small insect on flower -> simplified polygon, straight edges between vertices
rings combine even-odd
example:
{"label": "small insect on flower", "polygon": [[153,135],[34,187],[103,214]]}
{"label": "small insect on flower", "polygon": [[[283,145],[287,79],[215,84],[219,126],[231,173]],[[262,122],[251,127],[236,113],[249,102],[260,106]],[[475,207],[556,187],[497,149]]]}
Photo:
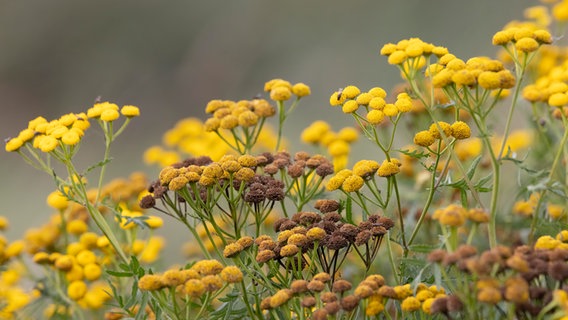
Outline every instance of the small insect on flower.
{"label": "small insect on flower", "polygon": [[343,90],[343,88],[339,88],[337,91],[337,101],[340,101],[342,96]]}

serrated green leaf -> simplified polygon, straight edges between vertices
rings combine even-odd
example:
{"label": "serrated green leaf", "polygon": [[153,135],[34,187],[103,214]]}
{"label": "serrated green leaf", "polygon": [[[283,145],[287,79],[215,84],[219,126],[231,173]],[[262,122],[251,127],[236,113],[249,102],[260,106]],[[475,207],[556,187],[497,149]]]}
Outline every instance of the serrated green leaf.
{"label": "serrated green leaf", "polygon": [[416,159],[421,159],[430,157],[430,154],[424,151],[421,151],[417,149],[415,150],[405,150],[399,149],[397,151],[403,154]]}
{"label": "serrated green leaf", "polygon": [[92,171],[97,168],[103,167],[104,166],[112,161],[112,158],[107,158],[109,159],[103,160],[92,165],[87,168],[84,172],[84,174],[86,174]]}

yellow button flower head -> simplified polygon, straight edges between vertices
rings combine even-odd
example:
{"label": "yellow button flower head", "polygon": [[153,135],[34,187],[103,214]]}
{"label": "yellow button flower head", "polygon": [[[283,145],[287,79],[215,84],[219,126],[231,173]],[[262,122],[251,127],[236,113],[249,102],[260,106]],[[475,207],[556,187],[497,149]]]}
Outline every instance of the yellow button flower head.
{"label": "yellow button flower head", "polygon": [[557,4],[553,7],[552,12],[553,16],[557,21],[562,22],[568,21],[568,4],[566,1],[562,1]]}
{"label": "yellow button flower head", "polygon": [[514,39],[513,38],[514,34],[511,32],[507,30],[503,30],[495,33],[492,39],[493,46],[494,45],[505,45]]}
{"label": "yellow button flower head", "polygon": [[264,89],[267,93],[277,87],[285,87],[291,90],[292,90],[292,86],[291,83],[285,80],[276,78],[278,79],[273,79],[265,83]]}
{"label": "yellow button flower head", "polygon": [[140,115],[140,112],[138,107],[131,105],[126,105],[121,108],[121,114],[126,117],[130,118],[132,117],[136,117]]}
{"label": "yellow button flower head", "polygon": [[397,45],[392,43],[388,43],[384,45],[383,46],[380,51],[380,54],[383,55],[388,56],[395,52],[397,49]]}
{"label": "yellow button flower head", "polygon": [[436,88],[442,88],[444,87],[452,84],[452,77],[455,71],[450,70],[446,69],[443,69],[432,77],[432,83],[435,89]]}
{"label": "yellow button flower head", "polygon": [[385,116],[392,117],[394,117],[398,115],[399,114],[399,110],[396,106],[395,104],[386,104],[383,109],[382,112],[383,112]]}
{"label": "yellow button flower head", "polygon": [[533,52],[537,50],[539,46],[539,44],[535,39],[526,37],[518,40],[515,44],[516,49],[522,52],[528,53]]}
{"label": "yellow button flower head", "polygon": [[426,147],[430,146],[431,145],[435,142],[435,138],[434,137],[429,131],[425,130],[418,132],[414,137],[414,143],[419,146]]}
{"label": "yellow button flower head", "polygon": [[359,88],[355,86],[351,85],[349,85],[343,89],[342,94],[343,95],[348,99],[353,99],[358,96],[361,92]]}
{"label": "yellow button flower head", "polygon": [[345,113],[353,113],[357,111],[359,107],[359,104],[354,100],[348,100],[343,104],[342,109],[342,111]]}
{"label": "yellow button flower head", "polygon": [[222,280],[228,283],[237,283],[242,281],[243,279],[243,275],[241,271],[238,267],[234,266],[226,266],[221,272],[220,276]]}
{"label": "yellow button flower head", "polygon": [[374,97],[383,98],[383,99],[386,98],[387,94],[385,90],[383,88],[377,87],[373,87],[375,88],[371,88],[368,92],[370,94]]}
{"label": "yellow button flower head", "polygon": [[462,86],[471,86],[475,85],[476,81],[476,78],[472,72],[468,70],[463,69],[463,70],[456,71],[452,76],[452,81],[456,84]]}
{"label": "yellow button flower head", "polygon": [[29,121],[28,125],[28,129],[35,130],[38,125],[47,123],[47,120],[43,117],[39,116],[34,119],[30,121]]}
{"label": "yellow button flower head", "polygon": [[346,192],[355,192],[361,189],[364,184],[364,179],[361,177],[357,175],[352,175],[348,177],[347,177],[343,183],[342,184],[342,189]]}
{"label": "yellow button flower head", "polygon": [[381,97],[374,97],[369,101],[368,106],[373,109],[378,110],[382,110],[386,104],[386,101]]}
{"label": "yellow button flower head", "polygon": [[345,102],[346,98],[346,97],[343,93],[343,89],[340,89],[340,90],[333,93],[330,97],[329,101],[331,106],[337,106],[341,105]]}
{"label": "yellow button flower head", "polygon": [[272,100],[279,101],[285,101],[291,98],[292,90],[285,86],[279,86],[270,90],[270,97]]}
{"label": "yellow button flower head", "polygon": [[548,99],[548,104],[551,106],[557,107],[561,107],[567,105],[568,103],[568,95],[564,93],[553,93]]}
{"label": "yellow button flower head", "polygon": [[88,230],[88,226],[87,225],[83,220],[77,219],[75,220],[70,221],[67,223],[67,227],[66,229],[68,233],[75,235],[80,235]]}
{"label": "yellow button flower head", "polygon": [[59,190],[56,190],[48,195],[47,200],[46,200],[48,205],[53,208],[59,210],[65,210],[68,206],[68,201],[67,197],[62,194]]}
{"label": "yellow button flower head", "polygon": [[351,127],[343,127],[337,134],[338,139],[351,143],[357,141],[359,137],[359,133],[358,132],[355,128]]}
{"label": "yellow button flower head", "polygon": [[389,55],[388,59],[388,63],[394,65],[399,65],[406,61],[407,60],[407,56],[405,52],[405,51],[398,50]]}
{"label": "yellow button flower head", "polygon": [[357,96],[356,100],[359,105],[368,105],[372,98],[374,98],[374,96],[372,94],[365,92],[363,93],[362,93],[358,96]]}
{"label": "yellow button flower head", "polygon": [[389,177],[394,175],[400,172],[400,163],[395,159],[391,159],[391,161],[384,160],[379,168],[377,174],[381,177]]}
{"label": "yellow button flower head", "polygon": [[542,29],[538,29],[540,30],[535,30],[533,34],[534,34],[535,41],[536,40],[541,44],[551,44],[553,41],[552,36],[549,31]]}
{"label": "yellow button flower head", "polygon": [[72,130],[69,130],[63,134],[61,138],[61,141],[66,145],[75,145],[80,141],[80,137],[76,130],[70,131]]}
{"label": "yellow button flower head", "polygon": [[225,129],[230,130],[236,128],[239,124],[238,119],[236,116],[230,115],[228,115],[221,119],[220,123],[220,127],[223,129]]}
{"label": "yellow button flower head", "polygon": [[37,146],[35,145],[33,146],[38,148],[43,152],[47,153],[52,151],[57,148],[58,144],[58,140],[55,138],[51,136],[39,136],[34,140],[34,144],[37,139]]}
{"label": "yellow button flower head", "polygon": [[411,312],[419,310],[421,305],[420,301],[415,297],[410,296],[412,297],[408,297],[401,302],[401,308],[403,312]]}
{"label": "yellow button flower head", "polygon": [[69,298],[76,301],[80,299],[84,296],[87,291],[87,285],[82,281],[73,281],[73,282],[69,284],[67,291]]}
{"label": "yellow button flower head", "polygon": [[483,71],[485,72],[480,73],[478,77],[478,82],[481,87],[485,89],[492,90],[500,88],[501,83],[499,75],[497,72],[487,71]]}
{"label": "yellow button flower head", "polygon": [[254,126],[258,123],[259,117],[253,112],[249,110],[242,112],[238,117],[238,120],[239,126],[244,127],[250,127]]}
{"label": "yellow button flower head", "polygon": [[467,211],[463,207],[456,205],[450,205],[444,209],[443,209],[438,218],[440,224],[453,227],[457,227],[462,226],[465,222]]}
{"label": "yellow button flower head", "polygon": [[161,289],[164,285],[162,282],[161,277],[160,275],[151,274],[147,274],[143,276],[139,279],[138,285],[139,289],[143,291],[153,291]]}
{"label": "yellow button flower head", "polygon": [[292,92],[299,98],[310,95],[311,93],[310,87],[303,83],[296,83],[292,88]]}
{"label": "yellow button flower head", "polygon": [[163,226],[163,219],[157,216],[149,216],[148,219],[145,220],[146,223],[151,229],[155,229],[159,228]]}
{"label": "yellow button flower head", "polygon": [[11,139],[6,142],[5,149],[8,152],[12,152],[17,151],[19,150],[22,145],[23,147],[24,142],[21,138],[17,137]]}
{"label": "yellow button flower head", "polygon": [[397,99],[395,103],[394,103],[397,108],[399,112],[403,113],[408,112],[412,110],[412,100],[408,94],[406,93],[402,93],[397,96]]}
{"label": "yellow button flower head", "polygon": [[455,138],[459,140],[466,139],[470,137],[471,135],[471,130],[469,126],[465,122],[461,121],[455,121],[450,127],[451,131],[451,135]]}
{"label": "yellow button flower head", "polygon": [[91,263],[84,266],[83,270],[85,278],[90,281],[94,281],[99,279],[101,277],[102,273],[102,269],[99,265],[95,263]]}
{"label": "yellow button flower head", "polygon": [[430,126],[429,130],[432,135],[435,139],[442,139],[442,136],[438,128],[438,125],[442,130],[443,132],[446,137],[450,137],[451,135],[451,126],[450,124],[446,122],[440,121],[441,122],[434,123]]}
{"label": "yellow button flower head", "polygon": [[101,120],[107,122],[111,122],[119,118],[120,115],[118,111],[114,109],[108,108],[101,112],[100,117]]}

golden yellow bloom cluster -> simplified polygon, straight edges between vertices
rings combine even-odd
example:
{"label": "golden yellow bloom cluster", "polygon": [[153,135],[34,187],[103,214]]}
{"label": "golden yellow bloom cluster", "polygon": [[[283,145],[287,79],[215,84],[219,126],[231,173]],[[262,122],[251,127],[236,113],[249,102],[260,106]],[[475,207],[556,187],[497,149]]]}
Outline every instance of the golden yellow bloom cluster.
{"label": "golden yellow bloom cluster", "polygon": [[[10,243],[4,236],[0,234],[0,263],[2,266],[2,270],[0,273],[0,318],[7,319],[11,319],[15,317],[18,312],[36,299],[39,291],[27,289],[23,280],[28,273],[21,261],[21,256],[24,251],[25,244],[22,240],[17,240]],[[0,231],[5,231],[8,226],[8,220],[4,217],[0,217]]]}
{"label": "golden yellow bloom cluster", "polygon": [[512,46],[519,52],[527,54],[536,51],[543,44],[552,44],[552,37],[549,31],[545,29],[540,29],[534,30],[531,28],[522,28],[510,27],[496,33],[495,34],[492,41],[494,45],[505,46],[503,47]]}
{"label": "golden yellow bloom cluster", "polygon": [[446,54],[439,59],[437,63],[431,64],[426,74],[432,76],[432,85],[436,88],[443,88],[448,86],[467,87],[473,87],[478,85],[482,88],[488,90],[509,89],[515,86],[515,77],[509,70],[505,69],[503,65],[500,61],[490,59],[486,57],[475,57],[465,61],[458,58],[451,54]]}
{"label": "golden yellow bloom cluster", "polygon": [[181,296],[186,295],[192,298],[201,298],[204,294],[215,292],[224,288],[229,284],[240,283],[243,279],[243,275],[240,269],[235,266],[223,266],[218,260],[200,260],[194,264],[191,268],[187,269],[172,268],[161,274],[147,274],[140,278],[137,286],[144,291],[154,291],[166,288],[175,288],[177,293]]}
{"label": "golden yellow bloom cluster", "polygon": [[447,138],[452,137],[458,140],[468,139],[471,135],[471,130],[468,124],[462,121],[457,121],[450,125],[450,124],[446,122],[441,121],[431,125],[429,130],[424,130],[419,132],[415,134],[414,139],[414,143],[419,146],[425,147],[429,147],[437,140],[443,140],[445,136]]}
{"label": "golden yellow bloom cluster", "polygon": [[478,208],[466,209],[459,205],[451,204],[444,208],[435,210],[432,216],[432,220],[438,220],[440,224],[444,226],[455,227],[460,227],[465,224],[466,220],[469,220],[474,223],[485,223],[489,221],[489,217],[488,213],[483,210]]}
{"label": "golden yellow bloom cluster", "polygon": [[211,118],[207,119],[204,125],[205,131],[210,132],[222,129],[231,130],[239,126],[243,128],[247,128],[255,126],[262,119],[274,116],[277,112],[271,104],[267,101],[263,99],[256,99],[252,100],[242,100],[237,102],[226,100],[213,100],[208,103],[205,109],[205,113],[212,114]]}
{"label": "golden yellow bloom cluster", "polygon": [[388,63],[401,66],[406,72],[420,69],[426,65],[426,58],[432,55],[439,57],[448,54],[448,49],[444,47],[434,45],[430,43],[427,43],[418,38],[410,38],[401,40],[395,44],[393,43],[388,43],[383,46],[380,51],[380,54],[388,57]]}
{"label": "golden yellow bloom cluster", "polygon": [[326,187],[328,191],[340,189],[346,192],[357,192],[362,188],[366,181],[374,178],[375,174],[381,177],[389,177],[400,172],[401,162],[397,159],[392,158],[389,160],[384,160],[380,165],[376,162],[371,160],[361,160],[355,164],[352,170],[348,169],[344,169],[338,172],[327,182]]}
{"label": "golden yellow bloom cluster", "polygon": [[392,118],[402,113],[410,112],[413,107],[412,98],[406,93],[400,93],[397,97],[395,103],[385,103],[386,91],[379,87],[372,88],[367,92],[361,92],[358,87],[351,85],[333,93],[330,98],[330,104],[333,106],[341,106],[344,113],[357,115],[359,108],[364,108],[366,112],[366,117],[359,117],[370,125],[380,125],[386,117]]}
{"label": "golden yellow bloom cluster", "polygon": [[297,83],[293,85],[288,81],[281,79],[273,79],[265,83],[264,91],[269,92],[271,99],[275,101],[285,101],[290,99],[293,93],[298,99],[311,94],[311,88],[303,83]]}
{"label": "golden yellow bloom cluster", "polygon": [[303,142],[327,149],[327,153],[331,156],[334,166],[334,170],[338,171],[342,169],[347,165],[351,149],[351,145],[359,139],[359,133],[354,127],[345,127],[337,132],[333,131],[328,123],[322,120],[317,120],[301,132],[301,139]]}
{"label": "golden yellow bloom cluster", "polygon": [[38,117],[30,121],[27,128],[21,131],[18,136],[9,140],[6,144],[6,151],[10,152],[17,151],[23,146],[28,143],[35,148],[47,153],[53,151],[58,147],[64,148],[65,146],[69,147],[78,144],[84,135],[84,131],[89,128],[90,124],[85,113],[75,114],[71,113],[62,116],[58,119],[48,121],[42,117]]}

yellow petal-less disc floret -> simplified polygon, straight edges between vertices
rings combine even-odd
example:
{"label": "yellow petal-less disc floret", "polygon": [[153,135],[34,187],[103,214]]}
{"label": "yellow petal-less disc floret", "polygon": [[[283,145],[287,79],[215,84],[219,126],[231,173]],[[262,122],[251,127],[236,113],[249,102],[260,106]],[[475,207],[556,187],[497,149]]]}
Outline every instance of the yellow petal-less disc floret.
{"label": "yellow petal-less disc floret", "polygon": [[285,101],[290,99],[292,93],[291,89],[285,86],[279,86],[270,90],[270,97],[272,100],[279,101]]}
{"label": "yellow petal-less disc floret", "polygon": [[455,121],[450,127],[451,131],[451,135],[455,138],[459,140],[466,139],[470,137],[471,135],[471,130],[468,124],[462,121]]}
{"label": "yellow petal-less disc floret", "polygon": [[398,50],[389,55],[388,59],[388,63],[394,65],[398,65],[403,63],[407,58],[407,56],[405,52],[400,50]]}
{"label": "yellow petal-less disc floret", "polygon": [[528,53],[533,52],[537,50],[539,46],[539,44],[535,39],[526,37],[518,40],[515,44],[516,49],[523,52]]}
{"label": "yellow petal-less disc floret", "polygon": [[297,83],[292,87],[292,91],[298,98],[310,95],[311,93],[310,87],[303,83]]}
{"label": "yellow petal-less disc floret", "polygon": [[346,192],[355,192],[361,189],[364,184],[364,179],[361,177],[357,175],[352,175],[348,177],[347,177],[342,184],[342,189]]}
{"label": "yellow petal-less disc floret", "polygon": [[568,95],[564,93],[553,93],[548,99],[548,104],[551,106],[557,107],[561,107],[567,105],[568,105]]}
{"label": "yellow petal-less disc floret", "polygon": [[8,141],[5,146],[5,150],[8,152],[13,152],[18,150],[23,146],[24,142],[21,138],[17,137],[15,138],[13,138]]}
{"label": "yellow petal-less disc floret", "polygon": [[76,301],[80,299],[84,296],[87,291],[87,286],[85,282],[81,281],[73,281],[73,282],[69,284],[67,291],[69,298]]}
{"label": "yellow petal-less disc floret", "polygon": [[378,110],[372,110],[370,111],[369,111],[366,117],[367,121],[372,124],[375,125],[382,123],[385,117],[384,113],[382,111]]}
{"label": "yellow petal-less disc floret", "polygon": [[349,85],[343,89],[342,94],[343,95],[348,99],[353,99],[358,96],[361,92],[359,88],[353,85]]}
{"label": "yellow petal-less disc floret", "polygon": [[384,44],[380,51],[380,54],[383,55],[388,56],[395,52],[397,50],[397,46],[395,44],[391,43]]}
{"label": "yellow petal-less disc floret", "polygon": [[111,122],[119,118],[120,115],[118,111],[114,109],[109,108],[101,112],[100,117],[101,120],[107,122]]}
{"label": "yellow petal-less disc floret", "polygon": [[342,111],[345,113],[353,113],[357,111],[359,107],[359,104],[354,100],[348,100],[343,104],[342,109]]}
{"label": "yellow petal-less disc floret", "polygon": [[136,117],[140,115],[140,112],[138,107],[131,105],[126,105],[121,108],[121,114],[126,117],[130,118],[131,117]]}
{"label": "yellow petal-less disc floret", "polygon": [[423,130],[415,134],[414,139],[414,143],[419,146],[427,147],[431,145],[435,142],[435,139],[431,133],[427,130]]}
{"label": "yellow petal-less disc floret", "polygon": [[485,89],[492,90],[500,88],[501,82],[500,76],[497,72],[489,71],[485,71],[481,73],[480,73],[478,77],[478,81],[479,85],[480,86]]}

